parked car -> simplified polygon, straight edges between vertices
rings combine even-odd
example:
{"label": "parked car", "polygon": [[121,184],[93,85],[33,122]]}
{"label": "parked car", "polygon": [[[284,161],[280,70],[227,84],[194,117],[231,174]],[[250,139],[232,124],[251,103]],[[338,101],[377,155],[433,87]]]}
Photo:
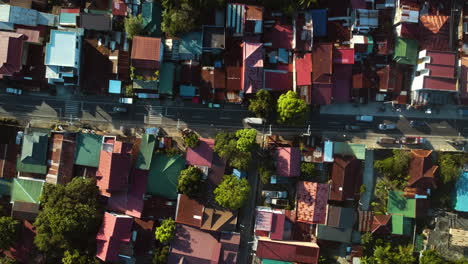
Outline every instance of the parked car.
{"label": "parked car", "polygon": [[410,126],[414,128],[421,127],[422,127],[426,126],[426,122],[424,121],[417,120],[414,120],[410,121]]}
{"label": "parked car", "polygon": [[400,141],[401,144],[407,144],[411,145],[416,144],[421,144],[425,142],[425,138],[421,137],[402,137]]}
{"label": "parked car", "polygon": [[259,125],[263,124],[266,121],[263,118],[249,117],[243,119],[244,123],[250,124],[254,124]]}
{"label": "parked car", "polygon": [[283,199],[271,198],[271,204],[279,206],[288,206],[289,202],[287,199]]}
{"label": "parked car", "polygon": [[127,112],[127,108],[125,107],[121,107],[115,106],[114,108],[113,106],[113,111],[116,112],[124,113]]}
{"label": "parked car", "polygon": [[287,191],[262,191],[262,196],[268,198],[287,198]]}
{"label": "parked car", "polygon": [[379,144],[394,144],[398,143],[398,140],[396,138],[386,137],[382,137],[377,140],[378,145]]}
{"label": "parked car", "polygon": [[380,129],[378,130],[392,130],[396,129],[396,124],[390,123],[392,124],[387,124],[381,123],[383,124],[379,124],[378,128]]}
{"label": "parked car", "polygon": [[361,116],[356,116],[356,121],[363,122],[373,122],[373,116],[363,115],[359,115]]}
{"label": "parked car", "polygon": [[352,131],[357,131],[361,130],[361,127],[360,126],[352,125],[345,125],[345,130]]}
{"label": "parked car", "polygon": [[20,95],[22,94],[22,90],[21,89],[11,88],[6,88],[6,92],[11,94]]}
{"label": "parked car", "polygon": [[120,103],[127,104],[132,104],[133,102],[133,98],[120,98],[119,101]]}

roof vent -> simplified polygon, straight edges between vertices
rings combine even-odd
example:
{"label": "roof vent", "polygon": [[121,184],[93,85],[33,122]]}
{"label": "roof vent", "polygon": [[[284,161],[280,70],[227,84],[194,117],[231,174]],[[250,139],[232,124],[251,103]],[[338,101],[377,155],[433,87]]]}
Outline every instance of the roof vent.
{"label": "roof vent", "polygon": [[343,188],[341,187],[339,187],[339,191],[343,191]]}
{"label": "roof vent", "polygon": [[193,218],[199,220],[203,219],[202,218],[202,217],[198,215],[194,215]]}

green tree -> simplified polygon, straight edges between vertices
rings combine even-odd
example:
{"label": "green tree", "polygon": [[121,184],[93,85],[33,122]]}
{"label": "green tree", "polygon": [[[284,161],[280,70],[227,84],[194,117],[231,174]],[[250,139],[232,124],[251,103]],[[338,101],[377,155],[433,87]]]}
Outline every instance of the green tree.
{"label": "green tree", "polygon": [[264,184],[268,184],[270,181],[270,179],[274,172],[266,167],[264,166],[260,166],[258,169],[258,174],[260,179],[263,185]]}
{"label": "green tree", "polygon": [[[161,25],[162,31],[172,36],[178,36],[185,33],[190,32],[198,26],[197,20],[196,20],[199,15],[199,11],[193,8],[192,3],[188,0],[181,0],[179,5],[175,7],[174,2],[165,6],[166,7],[162,14],[162,23]],[[163,6],[165,5],[163,1]]]}
{"label": "green tree", "polygon": [[437,251],[433,250],[425,250],[422,255],[419,262],[421,264],[446,264],[447,262],[442,256],[437,253]]}
{"label": "green tree", "polygon": [[143,21],[141,14],[137,16],[130,16],[125,18],[124,22],[124,26],[127,38],[131,39],[135,36],[137,36],[143,34],[144,30]]}
{"label": "green tree", "polygon": [[177,188],[178,192],[186,195],[192,198],[197,196],[200,194],[202,187],[202,179],[203,173],[199,168],[192,166],[191,166],[186,169],[181,171],[181,173],[179,177],[178,182]]}
{"label": "green tree", "polygon": [[376,246],[372,257],[368,258],[365,263],[380,264],[393,264],[397,263],[402,264],[413,264],[416,260],[412,253],[413,253],[413,249],[412,245],[403,246],[398,244],[397,248],[392,248],[389,242],[382,245],[378,245]]}
{"label": "green tree", "polygon": [[406,185],[408,178],[409,173],[410,153],[405,150],[395,150],[394,148],[392,156],[382,160],[375,161],[374,166],[380,173],[389,179],[396,182],[398,188],[402,188]]}
{"label": "green tree", "polygon": [[460,157],[456,155],[449,153],[445,153],[441,155],[440,155],[439,159],[440,173],[441,179],[444,184],[452,183],[456,181],[460,175],[461,174],[461,170]]}
{"label": "green tree", "polygon": [[234,133],[226,132],[222,132],[217,134],[215,138],[215,142],[214,151],[221,157],[227,160],[228,160],[237,153],[237,141],[236,136]]}
{"label": "green tree", "polygon": [[72,250],[72,251],[66,250],[62,259],[62,263],[65,264],[88,264],[93,263],[92,257],[84,255],[80,254],[80,252],[76,250]]}
{"label": "green tree", "polygon": [[255,129],[241,129],[236,132],[237,141],[236,146],[239,151],[244,152],[248,152],[252,150],[256,144],[256,137],[257,133]]}
{"label": "green tree", "polygon": [[17,262],[16,260],[6,256],[2,256],[4,257],[0,257],[0,264],[16,264]]}
{"label": "green tree", "polygon": [[255,98],[251,99],[250,102],[249,107],[249,111],[253,112],[257,117],[262,118],[268,119],[272,117],[272,113],[273,114],[275,109],[274,108],[275,105],[272,97],[269,91],[262,89],[263,90],[259,90],[255,95]]}
{"label": "green tree", "polygon": [[165,264],[167,263],[167,259],[169,252],[169,246],[162,246],[164,247],[160,247],[156,248],[156,249],[153,256],[152,264]]}
{"label": "green tree", "polygon": [[319,174],[315,167],[315,165],[314,163],[306,162],[302,162],[301,165],[301,175],[300,179],[306,181],[319,181]]}
{"label": "green tree", "polygon": [[305,121],[306,117],[307,110],[307,106],[304,100],[300,99],[297,94],[293,91],[289,91],[285,94],[282,94],[279,98],[277,102],[277,107],[279,118],[278,122],[285,124],[299,124]]}
{"label": "green tree", "polygon": [[66,185],[59,185],[45,184],[43,193],[40,199],[43,209],[39,214],[34,224],[36,228],[37,233],[34,240],[35,244],[40,251],[46,252],[48,257],[59,260],[63,257],[64,252],[68,250],[74,253],[74,249],[85,255],[93,256],[96,248],[95,242],[95,238],[102,221],[103,209],[98,201],[100,195],[94,178],[74,178],[71,182]]}
{"label": "green tree", "polygon": [[241,208],[246,201],[250,192],[250,185],[246,179],[239,179],[233,175],[225,175],[222,181],[214,191],[215,200],[220,206],[234,210]]}
{"label": "green tree", "polygon": [[0,217],[0,250],[7,250],[17,241],[20,224],[19,222],[15,220],[10,217],[4,216],[5,217]]}
{"label": "green tree", "polygon": [[191,132],[183,136],[184,142],[184,143],[187,147],[194,148],[199,145],[199,135],[192,131]]}
{"label": "green tree", "polygon": [[173,219],[169,218],[163,220],[160,226],[156,228],[155,234],[155,238],[159,241],[164,244],[166,244],[172,241],[173,240],[176,228],[175,222]]}
{"label": "green tree", "polygon": [[252,157],[251,153],[247,152],[235,152],[235,156],[232,157],[229,163],[230,163],[231,167],[236,168],[243,171],[247,171],[249,169],[252,158]]}

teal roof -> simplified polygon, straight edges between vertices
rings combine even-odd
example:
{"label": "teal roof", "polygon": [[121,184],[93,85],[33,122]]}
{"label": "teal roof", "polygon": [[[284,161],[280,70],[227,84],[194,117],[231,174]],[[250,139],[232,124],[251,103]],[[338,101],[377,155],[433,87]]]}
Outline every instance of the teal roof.
{"label": "teal roof", "polygon": [[168,62],[166,62],[162,64],[159,78],[159,93],[161,94],[172,95],[173,93],[174,73],[175,67],[174,63]]}
{"label": "teal roof", "polygon": [[161,2],[144,2],[142,5],[142,14],[144,29],[145,31],[150,33],[151,36],[160,36],[162,33],[161,29],[162,15],[162,7],[160,3]]}
{"label": "teal roof", "polygon": [[39,180],[27,179],[23,179],[15,178],[13,181],[13,185],[11,195],[11,202],[20,201],[32,203],[38,203],[43,189],[44,182]]}
{"label": "teal roof", "polygon": [[75,54],[80,50],[76,49],[77,43],[77,33],[71,31],[51,30],[50,37],[50,42],[46,44],[45,59],[45,65],[61,66],[70,67],[79,67],[78,62],[79,54]]}
{"label": "teal roof", "polygon": [[77,15],[78,17],[79,13],[61,13],[59,17],[59,24],[64,25],[76,25]]}
{"label": "teal roof", "polygon": [[468,172],[463,172],[461,176],[459,178],[456,184],[456,198],[454,202],[455,206],[454,207],[455,211],[468,212]]}
{"label": "teal roof", "polygon": [[11,195],[12,181],[11,179],[0,179],[0,197],[5,196],[9,196]]}
{"label": "teal roof", "polygon": [[17,171],[31,173],[46,174],[47,170],[46,162],[47,156],[49,136],[48,133],[40,132],[33,132],[29,134],[26,134],[23,138],[23,142],[20,156],[17,160]]}
{"label": "teal roof", "polygon": [[393,59],[398,63],[404,64],[415,65],[417,61],[418,53],[418,43],[416,40],[410,39],[401,38],[397,38],[395,41],[395,50]]}
{"label": "teal roof", "polygon": [[156,142],[156,139],[154,135],[144,134],[141,140],[140,147],[137,158],[136,164],[136,168],[143,170],[149,170],[150,168],[151,162],[153,155]]}
{"label": "teal roof", "polygon": [[101,148],[102,146],[102,136],[94,134],[88,133],[79,133],[77,137],[76,151],[75,154],[75,164],[85,166],[94,167],[98,167]]}
{"label": "teal roof", "polygon": [[402,215],[392,215],[392,234],[409,236],[411,235],[412,227],[412,222],[411,218],[405,217]]}
{"label": "teal roof", "polygon": [[121,94],[121,88],[122,84],[121,81],[117,80],[109,80],[109,88],[108,92],[112,94]]}
{"label": "teal roof", "polygon": [[171,156],[164,154],[157,154],[153,156],[151,164],[148,181],[147,188],[147,192],[154,195],[158,195],[170,199],[177,199],[177,186],[178,178],[180,174],[181,170],[185,168],[185,160],[182,156],[178,155]]}
{"label": "teal roof", "polygon": [[416,199],[407,198],[403,196],[405,192],[399,191],[389,191],[387,208],[387,212],[390,214],[395,215],[400,215],[411,218],[415,218],[416,216]]}
{"label": "teal roof", "polygon": [[197,87],[190,85],[180,85],[180,96],[185,97],[194,97],[196,95],[196,91]]}
{"label": "teal roof", "polygon": [[200,32],[189,32],[191,33],[184,34],[181,38],[179,48],[179,55],[182,60],[184,60],[197,59],[202,53],[202,33]]}
{"label": "teal roof", "polygon": [[269,259],[262,259],[262,264],[292,264],[293,262],[282,261]]}
{"label": "teal roof", "polygon": [[333,150],[334,154],[338,154],[355,156],[357,159],[361,160],[365,160],[365,155],[366,145],[364,144],[356,144],[345,142],[334,142]]}

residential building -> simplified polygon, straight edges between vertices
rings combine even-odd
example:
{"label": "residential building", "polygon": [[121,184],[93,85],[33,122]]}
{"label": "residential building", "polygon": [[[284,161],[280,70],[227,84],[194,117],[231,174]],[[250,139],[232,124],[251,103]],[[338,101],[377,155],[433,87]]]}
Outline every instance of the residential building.
{"label": "residential building", "polygon": [[243,92],[248,94],[255,93],[259,90],[263,88],[263,44],[256,40],[248,40],[243,43],[243,67],[242,71],[241,80],[243,80],[242,89]]}
{"label": "residential building", "polygon": [[40,207],[39,203],[34,203],[19,201],[15,201],[12,206],[11,213],[11,217],[16,220],[23,221],[25,220],[33,223],[39,212]]}
{"label": "residential building", "polygon": [[156,143],[156,138],[154,135],[148,134],[144,134],[140,140],[136,163],[135,167],[142,170],[149,170],[151,165],[151,163],[153,156],[154,150]]}
{"label": "residential building", "polygon": [[288,218],[283,210],[270,209],[272,208],[258,206],[256,209],[256,221],[254,230],[258,240],[259,237],[265,237],[269,238],[273,240],[278,240],[287,241],[293,238],[292,234],[293,224],[294,224],[289,217]]}
{"label": "residential building", "polygon": [[261,34],[263,31],[263,7],[250,5],[239,4],[235,3],[236,4],[229,3],[227,6],[226,26],[228,33],[236,37],[252,34]]}
{"label": "residential building", "polygon": [[395,49],[394,53],[393,58],[394,61],[401,64],[416,65],[417,61],[418,53],[417,55],[418,49],[418,44],[417,40],[411,39],[400,38],[396,38],[395,43]]}
{"label": "residential building", "polygon": [[357,187],[360,186],[361,170],[361,162],[355,158],[351,156],[347,156],[335,155],[332,170],[332,181],[330,193],[330,200],[337,201],[354,200],[355,195],[357,191]]}
{"label": "residential building", "polygon": [[51,137],[51,143],[49,144],[48,157],[48,169],[46,177],[46,182],[52,184],[65,184],[71,181],[73,176],[74,157],[76,144],[75,139],[75,135],[67,133],[53,133]]}
{"label": "residential building", "polygon": [[299,90],[299,94],[301,95],[301,98],[305,100],[309,105],[311,102],[311,97],[312,75],[312,53],[306,53],[301,56],[297,55],[294,56],[296,73],[296,85]]}
{"label": "residential building", "polygon": [[131,230],[133,222],[133,218],[129,216],[109,212],[105,212],[102,225],[96,237],[97,243],[97,251],[96,256],[103,261],[108,262],[114,262],[119,260],[120,253],[121,247],[129,243],[131,238]]}
{"label": "residential building", "polygon": [[226,45],[225,44],[225,30],[224,26],[210,26],[204,25],[202,28],[202,45],[203,51],[207,52],[211,52],[217,50],[224,50]]}
{"label": "residential building", "polygon": [[24,50],[24,44],[28,37],[23,34],[11,32],[5,32],[1,31],[0,34],[0,79],[4,76],[11,76],[15,73],[19,72],[22,67],[23,52],[28,52]]}
{"label": "residential building", "polygon": [[188,165],[200,167],[202,170],[206,170],[212,167],[214,147],[214,139],[199,138],[199,145],[194,148],[188,148],[186,156],[186,164]]}
{"label": "residential building", "polygon": [[395,14],[393,23],[396,27],[396,35],[399,37],[409,37],[407,33],[418,27],[420,6],[415,1],[407,0],[396,0],[395,6],[396,6]]}
{"label": "residential building", "polygon": [[20,147],[15,143],[10,143],[6,144],[0,144],[0,178],[6,179],[10,179],[16,177],[17,173],[16,167],[17,161],[17,157]]}
{"label": "residential building", "polygon": [[301,153],[299,148],[291,147],[278,147],[276,150],[276,154],[275,158],[276,162],[276,170],[277,176],[284,177],[296,177],[300,176],[300,171]]}
{"label": "residential building", "polygon": [[278,67],[276,70],[268,69],[264,69],[263,74],[264,72],[264,85],[263,89],[275,92],[286,92],[293,89],[293,78],[292,73],[288,71],[288,67],[279,67],[284,65],[278,65]]}
{"label": "residential building", "polygon": [[160,72],[159,76],[158,91],[160,94],[165,95],[172,96],[173,92],[174,81],[175,69],[175,64],[171,62],[165,62],[163,63],[162,63]]}
{"label": "residential building", "polygon": [[333,45],[330,43],[321,43],[313,50],[312,57],[312,63],[313,67],[312,72],[312,104],[323,105],[330,104],[332,96],[332,70],[333,58],[332,60]]}
{"label": "residential building", "polygon": [[86,13],[82,13],[79,18],[79,23],[80,27],[85,29],[88,30],[100,31],[104,32],[111,31],[112,29],[112,21],[110,16],[106,14],[98,14]]}
{"label": "residential building", "polygon": [[161,66],[163,59],[164,50],[163,49],[164,47],[161,42],[161,38],[147,37],[139,36],[135,36],[132,41],[131,62],[132,66],[138,69],[145,70],[158,70]]}
{"label": "residential building", "polygon": [[233,232],[236,230],[237,220],[237,213],[227,209],[219,208],[214,208],[204,207],[202,223],[199,229],[211,231]]}
{"label": "residential building", "polygon": [[23,202],[30,203],[39,204],[40,200],[40,197],[42,193],[44,182],[43,180],[34,179],[26,178],[14,178],[11,191],[11,203],[19,202]]}
{"label": "residential building", "polygon": [[194,199],[192,199],[187,196],[183,194],[178,194],[177,205],[177,209],[175,219],[176,222],[181,224],[193,226],[199,228],[202,226],[204,206],[201,202]]}
{"label": "residential building", "polygon": [[428,203],[427,196],[423,195],[415,195],[411,197],[405,197],[405,193],[402,191],[389,191],[388,201],[387,206],[387,213],[394,215],[401,215],[410,218],[417,218],[424,217],[427,211],[427,207]]}
{"label": "residential building", "polygon": [[372,234],[383,235],[387,235],[391,234],[391,229],[390,222],[392,215],[376,215],[371,211],[359,211],[359,226],[358,230],[361,232],[371,232]]}
{"label": "residential building", "polygon": [[12,30],[14,24],[29,26],[34,27],[38,25],[42,25],[46,26],[53,27],[57,26],[58,22],[57,16],[53,14],[40,12],[33,9],[16,6],[5,4],[0,4],[0,20],[4,25],[2,26],[10,27]]}
{"label": "residential building", "polygon": [[63,7],[60,11],[59,20],[59,24],[60,26],[69,27],[76,27],[78,23],[78,19],[80,18],[80,9],[64,8]]}
{"label": "residential building", "polygon": [[24,135],[23,140],[20,156],[17,161],[17,170],[19,173],[19,175],[26,174],[45,175],[47,172],[47,153],[48,149],[49,133],[33,131]]}
{"label": "residential building", "polygon": [[256,256],[261,259],[268,259],[281,261],[286,262],[292,262],[312,264],[317,264],[319,256],[319,247],[316,243],[312,242],[292,241],[280,241],[272,240],[268,238],[264,237],[260,237],[257,243]]}
{"label": "residential building", "polygon": [[80,68],[81,58],[82,40],[83,30],[78,30],[72,31],[71,29],[66,31],[62,30],[51,30],[49,43],[46,44],[45,58],[46,72],[46,77],[50,84],[79,85],[80,79]]}
{"label": "residential building", "polygon": [[327,207],[330,185],[326,184],[311,182],[299,181],[296,186],[296,198],[297,202],[296,209],[296,221],[312,224],[325,224],[326,220]]}
{"label": "residential building", "polygon": [[354,219],[354,208],[349,208],[333,206],[329,206],[327,216],[327,225],[318,225],[316,231],[316,236],[318,240],[332,241],[337,242],[346,243],[350,243],[353,231]]}
{"label": "residential building", "polygon": [[366,34],[370,32],[372,30],[378,28],[379,24],[378,18],[379,16],[379,11],[377,10],[363,9],[354,9],[353,13],[353,22],[354,22],[351,28],[359,33],[363,33]]}
{"label": "residential building", "polygon": [[400,235],[411,236],[413,233],[413,223],[411,218],[403,216],[404,215],[392,215],[391,219],[392,225],[392,234],[395,235]]}
{"label": "residential building", "polygon": [[101,151],[102,145],[103,137],[99,135],[90,133],[78,133],[76,140],[76,149],[74,163],[78,165],[97,168],[99,165]]}
{"label": "residential building", "polygon": [[310,9],[305,11],[305,15],[307,19],[308,15],[310,15],[311,20],[312,18],[313,32],[313,36],[316,37],[323,37],[327,36],[327,24],[328,18],[327,9]]}
{"label": "residential building", "polygon": [[190,32],[181,36],[179,43],[178,48],[175,48],[173,39],[172,53],[176,52],[178,50],[176,57],[182,61],[192,61],[190,60],[199,61],[202,54],[202,32]]}
{"label": "residential building", "polygon": [[147,188],[147,192],[153,195],[157,195],[165,198],[174,200],[177,199],[177,184],[180,173],[185,167],[185,161],[182,156],[176,155],[157,154],[152,157],[151,166],[149,170],[149,175]]}
{"label": "residential building", "polygon": [[203,231],[195,228],[184,225],[177,225],[174,239],[171,243],[171,247],[168,257],[168,263],[187,263],[192,264],[199,263],[228,264],[237,263],[237,253],[240,241],[240,235],[237,233],[224,232],[220,233]]}
{"label": "residential building", "polygon": [[409,169],[409,173],[410,177],[408,181],[408,186],[414,188],[418,188],[422,190],[432,189],[436,189],[436,182],[435,175],[438,169],[438,165],[434,165],[431,155],[433,150],[423,150],[411,149],[411,157]]}

